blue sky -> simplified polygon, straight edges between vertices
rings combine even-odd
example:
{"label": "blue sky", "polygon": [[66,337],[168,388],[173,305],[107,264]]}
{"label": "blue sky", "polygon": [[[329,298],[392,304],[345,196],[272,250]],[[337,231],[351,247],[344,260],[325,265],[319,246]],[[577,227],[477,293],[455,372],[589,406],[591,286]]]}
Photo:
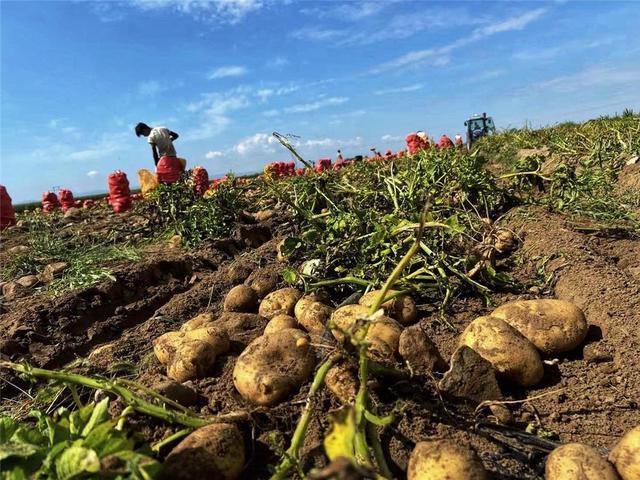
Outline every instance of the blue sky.
{"label": "blue sky", "polygon": [[240,173],[259,170],[266,162],[289,159],[289,154],[270,138],[271,131],[297,135],[298,150],[311,160],[334,155],[338,147],[347,155],[367,152],[370,147],[400,149],[407,132],[423,129],[433,137],[463,133],[463,121],[471,114],[485,111],[492,115],[498,128],[584,119],[629,108],[640,109],[640,2],[505,2],[303,1],[265,0],[134,0],[126,1],[0,1],[1,33],[1,122],[0,179],[16,202],[40,198],[41,192],[58,185],[79,193],[106,189],[107,173],[122,168],[135,184],[137,169],[154,167],[148,144],[134,135],[133,126],[139,121],[168,127],[182,135],[176,142],[177,152],[193,165],[204,165],[212,176],[230,171]]}

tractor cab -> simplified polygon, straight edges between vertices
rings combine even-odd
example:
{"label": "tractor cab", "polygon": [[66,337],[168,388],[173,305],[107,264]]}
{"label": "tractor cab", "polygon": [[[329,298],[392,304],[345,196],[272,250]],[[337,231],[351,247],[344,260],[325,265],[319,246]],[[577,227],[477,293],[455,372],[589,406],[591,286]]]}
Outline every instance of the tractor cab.
{"label": "tractor cab", "polygon": [[480,138],[491,133],[494,133],[496,129],[492,118],[483,113],[482,115],[474,115],[463,124],[467,127],[467,145],[470,146]]}

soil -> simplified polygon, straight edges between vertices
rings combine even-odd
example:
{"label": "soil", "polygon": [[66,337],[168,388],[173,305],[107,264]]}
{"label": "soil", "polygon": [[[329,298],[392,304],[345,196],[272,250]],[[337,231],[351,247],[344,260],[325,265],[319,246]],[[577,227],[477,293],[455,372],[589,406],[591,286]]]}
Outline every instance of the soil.
{"label": "soil", "polygon": [[[512,210],[499,224],[516,232],[520,246],[503,265],[511,276],[530,286],[521,293],[500,292],[493,295],[489,306],[481,298],[459,296],[442,316],[432,304],[419,302],[420,327],[429,335],[445,360],[455,351],[459,334],[475,317],[488,314],[496,306],[510,300],[553,297],[569,300],[584,310],[591,328],[586,343],[577,350],[557,359],[546,359],[544,383],[528,390],[500,383],[507,400],[531,400],[507,405],[515,417],[513,426],[496,424],[488,411],[475,412],[474,405],[441,397],[435,386],[442,375],[399,379],[384,376],[371,380],[372,397],[383,413],[402,407],[393,424],[383,430],[382,441],[394,475],[403,479],[409,455],[416,442],[431,438],[448,438],[473,446],[495,479],[542,479],[545,455],[557,444],[576,441],[590,444],[606,454],[623,433],[640,424],[640,364],[633,353],[640,350],[640,240],[583,233],[569,218],[530,207]],[[145,262],[117,267],[114,280],[56,298],[37,295],[7,303],[0,319],[0,350],[5,357],[49,368],[60,368],[76,358],[86,358],[82,371],[106,375],[123,362],[134,366],[140,382],[150,385],[163,378],[163,369],[152,354],[152,340],[204,311],[220,316],[226,291],[259,275],[279,279],[284,265],[276,260],[276,247],[282,235],[282,219],[273,218],[265,223],[243,225],[230,239],[209,243],[192,252],[163,247],[150,252]],[[233,387],[232,370],[241,347],[262,332],[248,329],[229,354],[219,359],[209,377],[191,382],[201,398],[194,409],[207,415],[245,409],[251,414],[251,421],[240,423],[246,442],[248,463],[243,479],[269,478],[269,466],[277,463],[279,449],[286,448],[306,398],[309,384],[287,401],[273,408],[256,408],[246,403]],[[304,469],[325,466],[322,439],[328,427],[326,413],[340,405],[325,389],[319,395],[302,451]],[[158,441],[176,429],[144,417],[134,416],[130,419],[149,441]],[[8,384],[3,385],[3,397],[26,398]],[[2,245],[2,250],[20,243],[18,231]],[[24,381],[11,376],[10,383],[24,386]]]}

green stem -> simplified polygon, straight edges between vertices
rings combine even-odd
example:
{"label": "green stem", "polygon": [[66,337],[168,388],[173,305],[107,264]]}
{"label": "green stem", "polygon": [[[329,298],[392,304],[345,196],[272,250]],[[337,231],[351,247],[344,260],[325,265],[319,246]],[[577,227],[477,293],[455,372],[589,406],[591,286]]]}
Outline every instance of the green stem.
{"label": "green stem", "polygon": [[372,283],[365,280],[356,277],[348,276],[342,278],[326,280],[322,280],[314,283],[309,284],[309,287],[314,288],[318,288],[324,286],[328,286],[341,284],[348,283],[360,285],[365,287],[369,287]]}
{"label": "green stem", "polygon": [[315,395],[323,384],[328,371],[333,365],[337,361],[337,357],[333,356],[325,361],[318,369],[315,375],[307,397],[306,403],[291,440],[291,445],[285,453],[281,461],[270,480],[283,480],[290,477],[286,476],[292,468],[298,463],[298,458],[299,450],[304,440],[313,409]]}
{"label": "green stem", "polygon": [[0,361],[0,368],[7,368],[32,377],[49,379],[59,381],[68,384],[85,386],[97,390],[103,390],[119,396],[126,404],[138,412],[172,423],[176,423],[193,428],[197,428],[214,423],[220,423],[246,420],[249,415],[245,412],[235,412],[209,417],[201,417],[186,413],[171,411],[162,406],[156,405],[136,395],[117,381],[111,381],[103,379],[98,379],[78,374],[37,368],[6,361]]}
{"label": "green stem", "polygon": [[153,452],[158,452],[165,446],[187,435],[192,432],[192,428],[186,428],[176,432],[164,439],[152,445],[151,448]]}
{"label": "green stem", "polygon": [[367,423],[367,431],[368,435],[376,462],[383,477],[388,479],[392,479],[393,475],[390,470],[386,461],[376,426],[372,423]]}
{"label": "green stem", "polygon": [[77,389],[75,385],[68,385],[68,387],[71,393],[73,399],[77,407],[80,409],[84,406],[77,392]]}

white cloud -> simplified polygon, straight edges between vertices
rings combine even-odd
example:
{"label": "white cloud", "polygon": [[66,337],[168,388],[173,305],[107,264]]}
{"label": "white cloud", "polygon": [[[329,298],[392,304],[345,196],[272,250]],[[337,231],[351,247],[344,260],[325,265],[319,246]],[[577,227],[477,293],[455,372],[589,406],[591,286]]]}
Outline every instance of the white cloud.
{"label": "white cloud", "polygon": [[229,115],[232,112],[246,108],[250,106],[251,102],[248,97],[246,89],[241,87],[222,93],[211,93],[203,94],[201,100],[186,105],[185,110],[197,116],[192,123],[199,125],[185,132],[184,137],[188,140],[200,140],[212,138],[223,132],[231,122]]}
{"label": "white cloud", "polygon": [[345,140],[328,138],[316,139],[311,139],[303,141],[299,140],[293,143],[295,147],[302,148],[308,148],[312,149],[323,148],[352,147],[361,146],[363,143],[363,139],[358,136],[354,138]]}
{"label": "white cloud", "polygon": [[560,76],[536,83],[522,89],[520,93],[541,92],[553,91],[565,93],[600,87],[627,87],[634,88],[640,81],[640,69],[625,69],[610,67],[601,65],[591,66],[571,74]]}
{"label": "white cloud", "polygon": [[301,40],[323,41],[334,40],[343,37],[346,31],[334,29],[324,29],[317,27],[305,27],[294,31],[290,34],[293,38]]}
{"label": "white cloud", "polygon": [[529,62],[534,61],[549,61],[554,59],[559,56],[565,56],[571,52],[576,52],[588,50],[611,45],[623,40],[619,37],[608,37],[585,43],[584,39],[576,40],[553,46],[547,47],[540,46],[533,50],[524,50],[514,53],[511,57],[517,60]]}
{"label": "white cloud", "polygon": [[280,115],[280,111],[277,109],[272,109],[262,112],[262,115],[266,117],[274,117]]}
{"label": "white cloud", "polygon": [[388,134],[386,134],[381,137],[382,142],[383,141],[394,142],[402,140],[402,137],[400,136]]}
{"label": "white cloud", "polygon": [[371,70],[370,73],[380,73],[391,70],[429,63],[436,65],[443,65],[449,62],[449,55],[455,50],[475,42],[499,33],[524,29],[527,25],[541,17],[547,10],[543,8],[538,8],[504,20],[499,21],[477,28],[469,35],[458,39],[446,45],[436,48],[431,48],[409,52],[379,66]]}
{"label": "white cloud", "polygon": [[305,113],[313,111],[329,106],[333,106],[342,104],[348,101],[350,99],[347,97],[330,97],[315,101],[310,103],[294,105],[286,108],[283,110],[287,113]]}
{"label": "white cloud", "polygon": [[254,153],[274,153],[275,151],[272,145],[278,142],[273,136],[265,133],[257,133],[244,139],[234,146],[233,150],[240,155],[246,155]]}
{"label": "white cloud", "polygon": [[414,84],[408,86],[393,88],[385,89],[374,91],[374,95],[381,95],[401,93],[405,93],[418,91],[424,88],[424,84]]}
{"label": "white cloud", "polygon": [[49,128],[53,128],[54,129],[56,128],[66,121],[66,119],[64,118],[52,118],[48,123]]}
{"label": "white cloud", "polygon": [[266,62],[266,66],[269,68],[275,69],[279,69],[289,64],[289,60],[285,57],[281,56],[278,56]]}
{"label": "white cloud", "polygon": [[131,0],[128,4],[133,6],[142,10],[159,10],[163,9],[176,11],[182,14],[189,15],[197,20],[209,23],[227,23],[236,24],[249,14],[262,8],[264,4],[263,0]]}
{"label": "white cloud", "polygon": [[301,9],[301,13],[306,14],[315,18],[334,18],[343,21],[359,21],[377,14],[394,2],[388,1],[371,1],[344,3],[332,8],[327,8],[329,4],[323,5],[323,8],[307,8]]}
{"label": "white cloud", "polygon": [[225,67],[220,67],[212,71],[208,74],[208,79],[216,79],[230,77],[236,77],[244,75],[248,72],[247,68],[242,66],[223,66]]}
{"label": "white cloud", "polygon": [[220,151],[210,151],[205,154],[205,158],[208,159],[212,159],[216,158],[221,157],[225,154],[224,153]]}
{"label": "white cloud", "polygon": [[163,91],[167,90],[167,87],[163,85],[159,82],[155,80],[149,80],[151,81],[146,81],[138,84],[137,89],[138,94],[145,97],[150,97],[154,96]]}
{"label": "white cloud", "polygon": [[273,96],[279,96],[286,95],[297,91],[301,88],[296,85],[290,85],[285,87],[273,88],[266,88],[257,90],[256,94],[262,101],[266,101],[269,98]]}
{"label": "white cloud", "polygon": [[93,178],[99,175],[99,172],[96,170],[92,170],[88,172],[87,173],[86,175],[91,178]]}

